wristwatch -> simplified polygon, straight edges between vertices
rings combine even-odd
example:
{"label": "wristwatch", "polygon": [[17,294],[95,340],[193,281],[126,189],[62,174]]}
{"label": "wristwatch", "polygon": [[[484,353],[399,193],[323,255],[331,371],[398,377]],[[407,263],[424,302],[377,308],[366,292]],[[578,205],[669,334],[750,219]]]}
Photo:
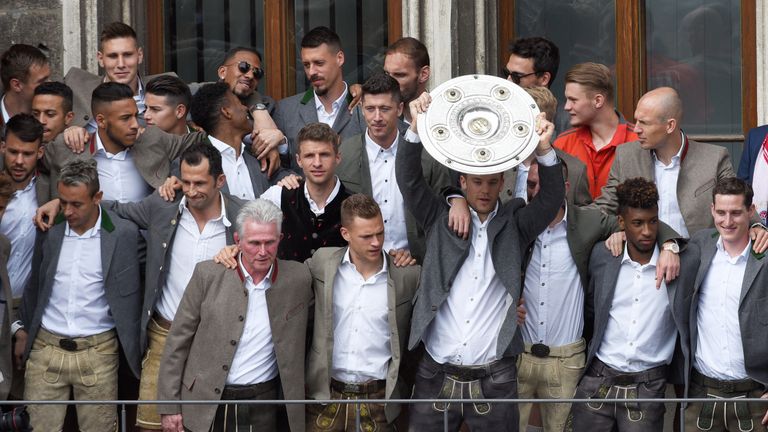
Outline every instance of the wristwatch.
{"label": "wristwatch", "polygon": [[669,251],[675,254],[679,254],[680,251],[679,246],[676,242],[672,241],[663,244],[662,249],[662,250]]}
{"label": "wristwatch", "polygon": [[256,111],[267,110],[267,106],[265,104],[261,103],[257,103],[250,106],[249,111]]}

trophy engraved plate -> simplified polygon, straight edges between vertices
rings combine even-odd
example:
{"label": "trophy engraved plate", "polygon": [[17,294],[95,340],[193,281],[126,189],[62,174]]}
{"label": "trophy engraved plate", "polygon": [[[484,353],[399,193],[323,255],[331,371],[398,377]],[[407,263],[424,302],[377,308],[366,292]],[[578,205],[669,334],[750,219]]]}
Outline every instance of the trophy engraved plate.
{"label": "trophy engraved plate", "polygon": [[535,131],[535,123],[539,110],[534,100],[525,90],[511,82],[497,77],[485,75],[466,75],[449,80],[436,88],[430,93],[432,101],[427,111],[419,115],[417,126],[424,147],[435,160],[452,169],[463,173],[480,175],[503,172],[517,165],[530,156],[537,146],[539,138]]}

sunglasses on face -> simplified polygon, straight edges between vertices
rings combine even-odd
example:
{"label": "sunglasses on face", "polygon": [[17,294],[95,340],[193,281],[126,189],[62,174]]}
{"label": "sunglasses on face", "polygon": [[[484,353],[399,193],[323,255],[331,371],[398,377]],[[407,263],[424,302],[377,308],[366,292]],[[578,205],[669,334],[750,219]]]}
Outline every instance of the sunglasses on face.
{"label": "sunglasses on face", "polygon": [[255,67],[246,61],[241,61],[236,64],[238,69],[242,74],[246,74],[251,70],[255,79],[260,79],[264,76],[264,72],[261,68]]}
{"label": "sunglasses on face", "polygon": [[507,77],[511,78],[512,82],[519,85],[521,81],[521,79],[529,76],[537,74],[537,72],[533,72],[525,74],[510,71],[505,67],[503,70],[503,74]]}

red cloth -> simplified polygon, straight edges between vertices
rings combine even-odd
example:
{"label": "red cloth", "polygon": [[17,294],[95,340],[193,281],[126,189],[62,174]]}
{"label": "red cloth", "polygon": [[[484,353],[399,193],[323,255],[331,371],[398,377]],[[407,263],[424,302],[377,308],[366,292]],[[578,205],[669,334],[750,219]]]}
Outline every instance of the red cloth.
{"label": "red cloth", "polygon": [[600,196],[602,187],[606,184],[612,163],[615,157],[616,146],[639,139],[633,131],[635,125],[624,122],[619,124],[616,131],[609,144],[597,151],[592,141],[591,131],[588,126],[569,129],[558,136],[554,143],[555,147],[578,158],[586,165],[590,192],[594,199]]}

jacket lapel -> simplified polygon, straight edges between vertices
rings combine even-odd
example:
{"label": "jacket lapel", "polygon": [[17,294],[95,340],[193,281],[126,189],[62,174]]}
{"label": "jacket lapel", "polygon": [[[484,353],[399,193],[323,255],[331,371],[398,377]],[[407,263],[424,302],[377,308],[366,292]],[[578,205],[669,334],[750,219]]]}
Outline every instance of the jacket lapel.
{"label": "jacket lapel", "polygon": [[366,145],[365,134],[368,132],[364,132],[361,136],[360,151],[360,176],[361,174],[360,183],[362,193],[371,196],[372,194],[372,184],[370,168],[370,159],[369,161]]}
{"label": "jacket lapel", "polygon": [[102,223],[100,235],[102,268],[102,276],[104,281],[107,281],[109,274],[109,270],[111,266],[111,261],[117,246],[117,237],[113,234],[114,226],[111,219],[106,210],[102,208]]}
{"label": "jacket lapel", "polygon": [[748,255],[746,267],[741,290],[739,304],[740,307],[749,291],[752,288],[754,281],[762,266],[762,260],[758,260],[751,251]]}
{"label": "jacket lapel", "polygon": [[597,334],[601,339],[609,319],[608,317],[614,296],[622,259],[623,259],[623,253],[617,257],[611,256],[605,268],[605,274],[602,280],[602,285],[599,293],[595,293],[595,310],[598,315],[595,321],[600,327],[595,329],[595,340],[599,340]]}
{"label": "jacket lapel", "polygon": [[311,86],[305,93],[299,104],[299,115],[302,120],[302,124],[306,124],[311,123],[318,122],[317,111],[315,105],[314,96],[314,92]]}
{"label": "jacket lapel", "polygon": [[223,199],[224,203],[226,216],[229,221],[231,225],[225,229],[226,233],[226,245],[232,245],[235,243],[234,240],[233,235],[235,228],[234,223],[237,217],[237,212],[233,203],[229,195],[222,192]]}
{"label": "jacket lapel", "polygon": [[329,372],[332,365],[332,356],[334,344],[334,340],[333,331],[334,327],[333,322],[333,289],[337,273],[347,249],[348,248],[341,248],[332,255],[331,259],[327,260],[324,270],[324,274],[325,278],[324,283],[323,301],[325,302],[325,312],[323,319],[328,332],[325,336],[327,345],[329,348],[327,351],[327,363],[329,367]]}
{"label": "jacket lapel", "polygon": [[[345,100],[341,105],[338,112],[333,125],[332,129],[338,133],[340,133],[350,121],[352,116],[348,108],[348,100]],[[349,93],[346,94],[349,96]]]}
{"label": "jacket lapel", "polygon": [[701,248],[701,254],[700,258],[701,264],[699,267],[694,284],[694,293],[698,293],[709,269],[716,252],[717,251],[716,244],[718,237],[717,232],[713,230],[714,231],[714,235],[706,239],[705,246]]}

